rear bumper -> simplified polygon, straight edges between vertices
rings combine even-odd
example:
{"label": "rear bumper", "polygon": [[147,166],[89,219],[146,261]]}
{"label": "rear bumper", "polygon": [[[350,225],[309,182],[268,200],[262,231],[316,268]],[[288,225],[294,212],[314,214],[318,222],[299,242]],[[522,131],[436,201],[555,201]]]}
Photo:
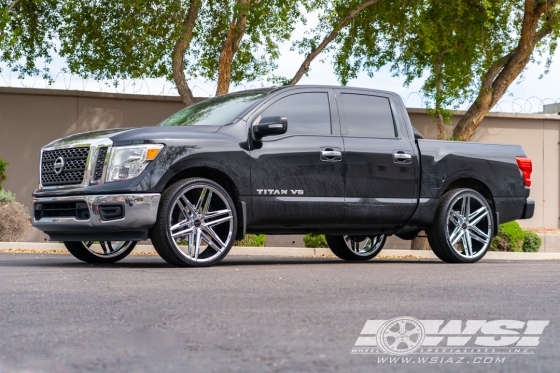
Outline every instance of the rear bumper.
{"label": "rear bumper", "polygon": [[[161,194],[127,194],[125,195],[93,195],[33,198],[33,226],[49,235],[51,240],[56,241],[109,240],[111,241],[124,240],[138,241],[147,239],[149,230],[155,223]],[[120,206],[121,215],[114,216],[103,215],[103,208],[112,206]],[[75,203],[78,203],[75,216],[66,210]],[[51,206],[56,206],[57,211],[46,214],[42,212]],[[58,214],[62,216],[52,216]]]}
{"label": "rear bumper", "polygon": [[533,217],[534,213],[535,205],[535,201],[529,199],[525,201],[525,202],[523,210],[523,213],[520,219],[529,219]]}

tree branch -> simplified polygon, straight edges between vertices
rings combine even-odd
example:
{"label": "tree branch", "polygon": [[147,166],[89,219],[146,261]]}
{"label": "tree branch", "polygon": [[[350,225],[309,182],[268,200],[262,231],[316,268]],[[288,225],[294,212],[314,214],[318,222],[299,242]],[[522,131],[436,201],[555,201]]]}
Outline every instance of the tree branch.
{"label": "tree branch", "polygon": [[546,1],[540,5],[537,6],[535,10],[538,14],[543,14],[547,12],[553,8],[557,5],[560,4],[560,0],[548,0]]}
{"label": "tree branch", "polygon": [[328,36],[322,41],[320,45],[309,54],[307,56],[294,76],[286,85],[294,85],[299,82],[299,81],[308,70],[311,62],[337,37],[341,29],[347,26],[355,17],[358,13],[376,4],[382,0],[370,0],[365,2],[353,9],[336,25]]}
{"label": "tree branch", "polygon": [[174,47],[172,58],[172,63],[173,77],[181,99],[185,106],[191,106],[194,102],[194,98],[190,89],[187,84],[184,72],[184,56],[190,44],[194,27],[201,7],[201,0],[190,0],[189,10],[183,24],[181,34]]}
{"label": "tree branch", "polygon": [[11,3],[12,4],[8,6],[7,10],[8,12],[11,11],[20,0],[15,0]]}

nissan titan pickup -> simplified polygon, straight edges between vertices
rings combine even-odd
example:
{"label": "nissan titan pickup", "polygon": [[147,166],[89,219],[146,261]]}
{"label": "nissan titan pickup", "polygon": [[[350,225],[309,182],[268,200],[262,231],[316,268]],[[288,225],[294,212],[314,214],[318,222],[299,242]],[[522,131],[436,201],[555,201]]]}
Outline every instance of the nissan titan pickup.
{"label": "nissan titan pickup", "polygon": [[63,242],[70,253],[80,260],[91,263],[111,263],[121,260],[131,252],[137,242],[149,239],[161,257],[172,265],[182,267],[210,266],[219,262],[227,255],[234,242],[249,234],[325,234],[327,242],[334,254],[344,260],[368,260],[379,254],[389,234],[409,241],[425,230],[431,248],[441,260],[451,263],[471,263],[480,260],[488,250],[499,224],[514,220],[532,218],[535,202],[529,199],[532,164],[521,146],[463,142],[426,140],[412,126],[401,98],[394,93],[370,89],[320,86],[287,86],[242,91],[210,98],[181,110],[154,127],[109,129],[77,134],[51,142],[42,149],[40,161],[40,184],[33,194],[33,225],[50,236],[51,240]]}

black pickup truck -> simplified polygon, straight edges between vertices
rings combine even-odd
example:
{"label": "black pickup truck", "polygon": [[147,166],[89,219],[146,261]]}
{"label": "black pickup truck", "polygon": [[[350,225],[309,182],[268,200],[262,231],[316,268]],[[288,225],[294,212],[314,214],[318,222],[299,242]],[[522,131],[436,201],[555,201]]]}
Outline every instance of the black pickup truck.
{"label": "black pickup truck", "polygon": [[425,230],[434,253],[445,262],[460,263],[476,262],[484,256],[500,223],[533,217],[534,201],[529,199],[532,165],[521,146],[425,140],[412,126],[402,100],[394,93],[368,89],[320,86],[296,86],[242,91],[208,99],[179,111],[155,127],[102,130],[74,135],[50,143],[41,150],[40,186],[34,192],[33,224],[56,241],[63,241],[70,252],[81,261],[101,263],[116,262],[130,253],[137,241],[150,239],[160,256],[174,266],[211,266],[224,258],[236,240],[248,233],[286,234],[323,233],[334,254],[345,260],[367,260],[377,256],[389,234],[410,240]]}

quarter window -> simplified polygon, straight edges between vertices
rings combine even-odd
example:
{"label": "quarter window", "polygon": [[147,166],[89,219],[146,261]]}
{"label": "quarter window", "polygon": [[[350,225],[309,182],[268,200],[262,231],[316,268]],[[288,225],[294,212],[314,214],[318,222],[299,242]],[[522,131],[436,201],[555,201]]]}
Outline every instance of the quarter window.
{"label": "quarter window", "polygon": [[328,93],[298,93],[283,98],[275,102],[261,113],[261,118],[277,116],[286,117],[288,121],[288,129],[287,134],[298,134],[327,135],[331,135],[331,120]]}
{"label": "quarter window", "polygon": [[341,98],[343,108],[342,113],[342,122],[346,125],[348,136],[382,138],[392,138],[396,137],[395,128],[390,104],[388,99],[384,97],[356,94],[350,94],[342,93]]}

